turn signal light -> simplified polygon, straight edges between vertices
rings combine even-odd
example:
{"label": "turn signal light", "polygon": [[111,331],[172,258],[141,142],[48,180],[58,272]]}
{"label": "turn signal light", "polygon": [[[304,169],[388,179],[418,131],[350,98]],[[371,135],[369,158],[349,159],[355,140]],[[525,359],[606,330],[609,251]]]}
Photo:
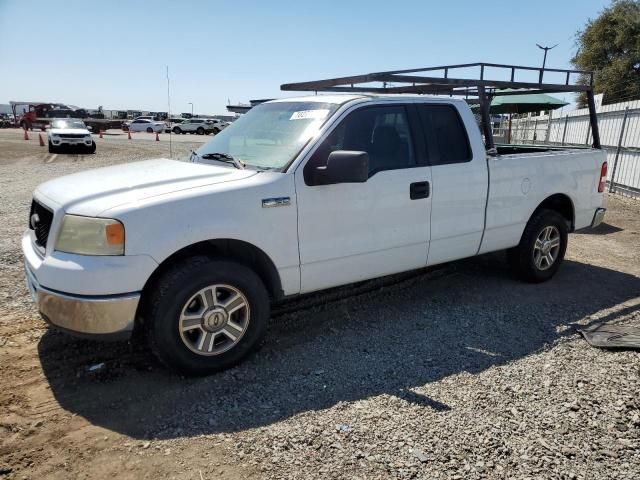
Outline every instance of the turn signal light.
{"label": "turn signal light", "polygon": [[124,244],[125,237],[124,227],[120,222],[109,224],[105,226],[106,240],[107,244],[111,246],[122,245]]}
{"label": "turn signal light", "polygon": [[598,192],[600,193],[604,192],[606,185],[606,178],[607,174],[608,166],[607,162],[604,162],[601,167],[601,172],[600,179],[598,187]]}

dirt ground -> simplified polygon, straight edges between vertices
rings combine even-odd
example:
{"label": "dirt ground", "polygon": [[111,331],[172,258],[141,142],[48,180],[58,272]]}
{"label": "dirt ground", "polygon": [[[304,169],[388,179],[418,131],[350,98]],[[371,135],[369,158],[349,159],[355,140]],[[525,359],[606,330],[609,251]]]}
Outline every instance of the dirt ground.
{"label": "dirt ground", "polygon": [[[50,155],[32,138],[28,143],[15,136],[15,131],[0,131],[0,383],[0,478],[156,479],[351,478],[640,478],[640,354],[631,350],[598,350],[588,346],[577,330],[603,321],[640,326],[640,201],[609,195],[606,222],[593,232],[571,234],[566,262],[554,280],[541,285],[526,285],[512,278],[500,253],[449,264],[442,268],[369,284],[343,292],[315,295],[277,306],[265,346],[241,366],[208,378],[184,379],[160,367],[139,338],[127,343],[99,343],[76,339],[47,328],[31,304],[26,290],[18,238],[26,226],[31,192],[43,180],[82,169],[167,155],[166,141],[102,139],[95,155]],[[201,139],[180,142],[173,156],[183,155]]]}

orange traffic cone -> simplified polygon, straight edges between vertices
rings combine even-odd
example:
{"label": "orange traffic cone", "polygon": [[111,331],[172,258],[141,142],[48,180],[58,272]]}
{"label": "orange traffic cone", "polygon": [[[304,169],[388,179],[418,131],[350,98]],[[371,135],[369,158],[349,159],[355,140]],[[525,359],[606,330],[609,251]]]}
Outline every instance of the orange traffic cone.
{"label": "orange traffic cone", "polygon": [[128,135],[128,139],[131,140],[131,134],[130,130],[127,130]]}
{"label": "orange traffic cone", "polygon": [[45,146],[45,144],[41,133],[38,134],[39,140],[39,145],[41,146]]}
{"label": "orange traffic cone", "polygon": [[29,140],[29,136],[28,135],[26,127],[24,130],[24,140]]}
{"label": "orange traffic cone", "polygon": [[99,138],[101,138],[102,140],[103,136],[103,132],[101,128],[99,131]]}
{"label": "orange traffic cone", "polygon": [[156,132],[156,139],[154,140],[159,141],[160,141],[158,132]]}

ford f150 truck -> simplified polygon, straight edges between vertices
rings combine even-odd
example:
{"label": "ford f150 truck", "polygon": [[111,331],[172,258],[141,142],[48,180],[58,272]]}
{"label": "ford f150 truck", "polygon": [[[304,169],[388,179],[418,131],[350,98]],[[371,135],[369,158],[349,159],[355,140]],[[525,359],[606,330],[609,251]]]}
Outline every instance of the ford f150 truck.
{"label": "ford f150 truck", "polygon": [[28,229],[22,239],[28,285],[45,321],[61,329],[86,336],[126,338],[137,328],[145,329],[154,352],[167,364],[185,373],[202,374],[226,368],[240,361],[256,346],[266,331],[272,300],[506,249],[511,263],[522,279],[535,283],[551,279],[563,261],[569,232],[597,225],[604,218],[603,195],[606,172],[605,154],[599,149],[501,146],[488,156],[475,116],[463,100],[422,96],[324,95],[271,101],[257,106],[193,153],[189,161],[162,159],[131,163],[78,173],[48,181],[35,189]]}

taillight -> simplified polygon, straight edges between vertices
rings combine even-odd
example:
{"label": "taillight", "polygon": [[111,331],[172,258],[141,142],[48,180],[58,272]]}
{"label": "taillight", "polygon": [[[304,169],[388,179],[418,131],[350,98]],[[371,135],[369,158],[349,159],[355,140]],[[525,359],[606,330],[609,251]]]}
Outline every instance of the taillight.
{"label": "taillight", "polygon": [[600,178],[599,184],[598,187],[598,192],[600,193],[604,192],[606,184],[606,179],[608,166],[607,162],[604,162],[601,167]]}

